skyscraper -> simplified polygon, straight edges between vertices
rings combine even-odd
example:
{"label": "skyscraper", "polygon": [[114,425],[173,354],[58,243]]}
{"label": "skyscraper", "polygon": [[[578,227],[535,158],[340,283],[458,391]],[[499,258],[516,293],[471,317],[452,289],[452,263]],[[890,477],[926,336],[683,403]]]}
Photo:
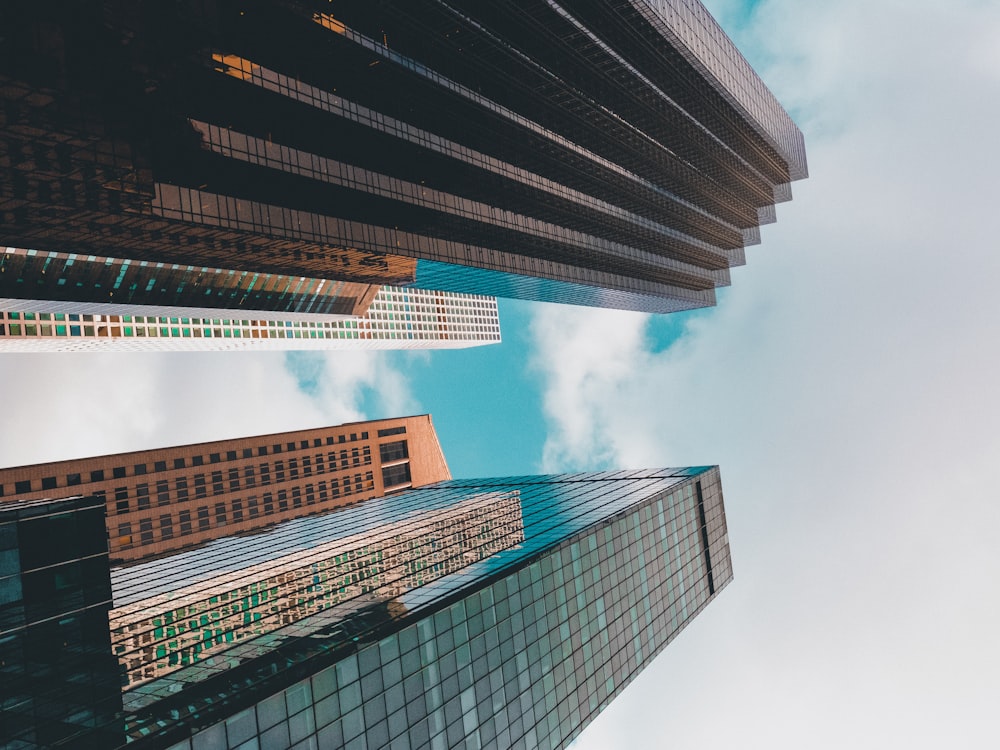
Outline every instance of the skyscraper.
{"label": "skyscraper", "polygon": [[122,739],[118,722],[122,709],[120,667],[112,653],[107,616],[112,603],[103,503],[94,498],[76,498],[61,500],[25,500],[14,503],[0,503],[0,743],[4,748],[113,747]]}
{"label": "skyscraper", "polygon": [[107,506],[107,528],[111,562],[135,561],[234,534],[250,532],[280,522],[451,478],[429,415],[343,424],[336,426],[26,466],[0,469],[0,503],[89,494],[104,499]]}
{"label": "skyscraper", "polygon": [[60,303],[0,299],[0,352],[107,351],[201,351],[322,350],[453,349],[499,343],[501,338],[496,298],[477,295],[382,286],[363,315],[284,314],[232,309],[207,310],[85,303]]}
{"label": "skyscraper", "polygon": [[119,736],[102,747],[163,748],[353,748],[564,747],[730,582],[732,574],[718,469],[700,467],[474,480],[449,480],[276,525],[253,535],[216,539],[196,548],[112,569],[111,644],[122,670],[122,715],[96,728]]}
{"label": "skyscraper", "polygon": [[807,176],[802,134],[698,0],[589,0],[481,2],[273,0],[163,3],[104,0],[73,4],[53,1],[0,8],[0,127],[0,239],[9,245],[52,251],[380,285],[384,284],[661,312],[713,305],[715,287],[729,283],[729,267],[744,263],[744,245],[759,241],[759,224],[774,220],[774,203],[790,199],[789,182]]}

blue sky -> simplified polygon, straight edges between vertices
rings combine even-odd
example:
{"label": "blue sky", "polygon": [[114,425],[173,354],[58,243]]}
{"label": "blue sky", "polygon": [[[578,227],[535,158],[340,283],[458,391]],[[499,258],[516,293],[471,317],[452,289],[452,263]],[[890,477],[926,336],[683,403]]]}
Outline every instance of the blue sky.
{"label": "blue sky", "polygon": [[995,746],[995,698],[1000,695],[998,501],[995,475],[1000,456],[1000,312],[995,301],[1000,258],[994,225],[1000,113],[1000,4],[978,0],[834,0],[826,3],[762,0],[752,10],[734,0],[707,3],[805,132],[811,177],[794,185],[795,201],[783,205],[713,310],[654,319],[633,313],[511,302],[501,304],[503,345],[455,352],[286,356],[281,354],[9,355],[0,359],[4,429],[0,431],[0,464],[13,465],[408,413],[431,412],[455,476],[642,466],[721,464],[736,580],[583,734],[577,748],[972,748]]}
{"label": "blue sky", "polygon": [[[530,328],[533,304],[516,300],[498,300],[503,345],[461,350],[432,352],[426,359],[417,357],[408,370],[411,386],[423,409],[431,414],[452,473],[457,477],[498,476],[537,472],[546,429],[541,409],[540,383],[532,369]],[[407,355],[392,355],[398,359],[405,359]]]}

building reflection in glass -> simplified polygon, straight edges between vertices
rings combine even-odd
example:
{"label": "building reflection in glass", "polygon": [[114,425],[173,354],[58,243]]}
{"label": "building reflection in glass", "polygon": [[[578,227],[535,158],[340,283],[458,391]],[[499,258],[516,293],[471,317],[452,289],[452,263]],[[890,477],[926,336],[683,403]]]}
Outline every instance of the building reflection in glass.
{"label": "building reflection in glass", "polygon": [[[518,491],[481,493],[450,507],[423,512],[416,517],[386,523],[375,528],[288,552],[280,545],[265,551],[274,556],[239,569],[200,575],[195,572],[178,587],[115,607],[110,614],[112,645],[122,667],[123,684],[127,689],[223,652],[234,645],[296,623],[339,604],[362,598],[365,604],[392,599],[524,541],[524,527]],[[197,550],[194,557],[213,565],[214,549]],[[135,580],[124,568],[124,578]]]}

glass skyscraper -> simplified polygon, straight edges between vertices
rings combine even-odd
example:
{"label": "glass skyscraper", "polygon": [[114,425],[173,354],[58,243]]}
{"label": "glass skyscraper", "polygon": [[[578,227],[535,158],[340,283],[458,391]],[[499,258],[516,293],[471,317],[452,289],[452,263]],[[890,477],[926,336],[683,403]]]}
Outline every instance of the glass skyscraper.
{"label": "glass skyscraper", "polygon": [[393,285],[660,312],[710,305],[749,245],[759,241],[759,225],[775,220],[774,204],[791,199],[790,183],[808,175],[802,135],[788,115],[698,0],[578,0],[507,2],[415,0],[274,0],[156,3],[98,0],[86,3],[8,3],[0,8],[0,26],[7,31],[0,53],[0,196],[0,242],[45,251],[379,285]]}
{"label": "glass skyscraper", "polygon": [[0,504],[0,745],[6,750],[59,747],[115,747],[122,736],[117,722],[122,712],[119,667],[112,653],[107,624],[112,595],[109,577],[108,549],[104,529],[104,503],[96,499],[76,497],[63,500],[31,500]]}
{"label": "glass skyscraper", "polygon": [[196,548],[111,569],[110,643],[121,673],[121,713],[90,724],[102,746],[191,750],[215,748],[564,748],[733,578],[719,475],[712,467],[446,481],[369,500],[321,515],[291,520],[253,534],[216,539]]}

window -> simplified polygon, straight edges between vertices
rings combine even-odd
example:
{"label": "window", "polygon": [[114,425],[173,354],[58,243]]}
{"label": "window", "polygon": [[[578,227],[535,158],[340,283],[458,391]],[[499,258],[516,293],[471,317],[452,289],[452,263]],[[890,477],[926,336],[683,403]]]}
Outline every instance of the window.
{"label": "window", "polygon": [[165,505],[169,503],[169,483],[165,480],[158,480],[156,484],[157,498],[158,505]]}
{"label": "window", "polygon": [[236,451],[232,450],[231,451],[227,451],[227,459],[228,461],[232,461],[237,459],[237,455]]}
{"label": "window", "polygon": [[262,446],[258,448],[258,456],[264,456],[268,455],[268,450],[267,446]]}
{"label": "window", "polygon": [[154,471],[159,472],[166,471],[167,469],[166,461],[156,461],[154,464]]}
{"label": "window", "polygon": [[239,475],[239,470],[234,468],[229,470],[229,490],[234,492],[239,490],[240,486]]}
{"label": "window", "polygon": [[194,476],[194,485],[196,498],[203,498],[207,496],[206,482],[206,478],[204,474],[198,474]]}
{"label": "window", "polygon": [[134,475],[145,475],[147,472],[147,468],[145,463],[143,463],[134,465]]}
{"label": "window", "polygon": [[242,500],[238,499],[234,499],[232,502],[233,519],[234,523],[241,522],[243,519],[243,509]]}
{"label": "window", "polygon": [[119,487],[115,489],[116,511],[118,513],[126,513],[129,511],[128,492],[127,487]]}
{"label": "window", "polygon": [[175,487],[178,501],[186,501],[189,497],[187,478],[180,477],[175,480]]}
{"label": "window", "polygon": [[258,502],[256,497],[252,496],[247,499],[247,504],[249,516],[251,518],[257,518],[259,514],[258,507]]}
{"label": "window", "polygon": [[139,523],[140,537],[140,544],[151,544],[153,541],[153,536],[152,519],[140,519]]}
{"label": "window", "polygon": [[149,485],[147,483],[136,485],[137,507],[139,510],[148,509],[150,506],[149,491]]}
{"label": "window", "polygon": [[174,469],[182,469],[186,467],[186,462],[184,458],[175,458],[173,463]]}
{"label": "window", "polygon": [[252,458],[253,454],[253,453],[252,449],[248,448],[242,450],[242,458],[247,459]]}
{"label": "window", "polygon": [[378,430],[377,435],[379,437],[387,437],[393,435],[406,433],[406,426],[398,426],[400,427],[387,428]]}
{"label": "window", "polygon": [[287,492],[284,490],[279,490],[277,494],[279,511],[284,512],[289,509],[287,498]]}
{"label": "window", "polygon": [[220,471],[212,471],[213,494],[217,495],[222,494],[224,490],[222,472]]}
{"label": "window", "polygon": [[50,489],[55,489],[57,486],[57,482],[55,477],[45,477],[41,479],[42,488],[43,490]]}
{"label": "window", "polygon": [[114,467],[113,470],[113,478],[123,478],[126,476],[126,472],[125,467]]}
{"label": "window", "polygon": [[264,493],[263,498],[263,506],[265,514],[269,515],[273,514],[274,510],[273,501],[273,497],[271,493]]}
{"label": "window", "polygon": [[31,480],[23,480],[15,482],[15,491],[18,493],[24,493],[31,492]]}
{"label": "window", "polygon": [[197,455],[192,458],[192,465],[199,466],[203,465],[204,461],[202,456]]}
{"label": "window", "polygon": [[255,480],[255,476],[254,467],[249,466],[244,469],[244,482],[246,487],[254,487],[256,483]]}
{"label": "window", "polygon": [[199,530],[206,530],[210,528],[210,518],[208,506],[202,506],[197,509]]}
{"label": "window", "polygon": [[214,453],[210,454],[210,462],[212,463],[216,463],[220,462],[221,458],[219,453]]}
{"label": "window", "polygon": [[119,547],[128,547],[132,545],[131,528],[131,523],[123,523],[118,525],[118,543]]}
{"label": "window", "polygon": [[81,478],[81,474],[77,473],[67,475],[67,486],[73,486],[81,484],[82,480]]}
{"label": "window", "polygon": [[186,535],[192,532],[191,514],[189,510],[181,510],[179,513],[179,522],[181,535]]}
{"label": "window", "polygon": [[383,444],[379,446],[380,454],[380,460],[384,463],[408,458],[408,447],[406,439]]}
{"label": "window", "polygon": [[219,527],[225,526],[227,522],[227,515],[225,503],[215,503],[216,526]]}
{"label": "window", "polygon": [[95,470],[90,472],[90,481],[95,482],[104,481],[105,475],[103,470]]}
{"label": "window", "polygon": [[404,463],[382,468],[383,485],[387,488],[411,482],[410,468],[409,463]]}
{"label": "window", "polygon": [[160,537],[165,540],[173,538],[173,533],[172,518],[171,514],[164,514],[160,516]]}

